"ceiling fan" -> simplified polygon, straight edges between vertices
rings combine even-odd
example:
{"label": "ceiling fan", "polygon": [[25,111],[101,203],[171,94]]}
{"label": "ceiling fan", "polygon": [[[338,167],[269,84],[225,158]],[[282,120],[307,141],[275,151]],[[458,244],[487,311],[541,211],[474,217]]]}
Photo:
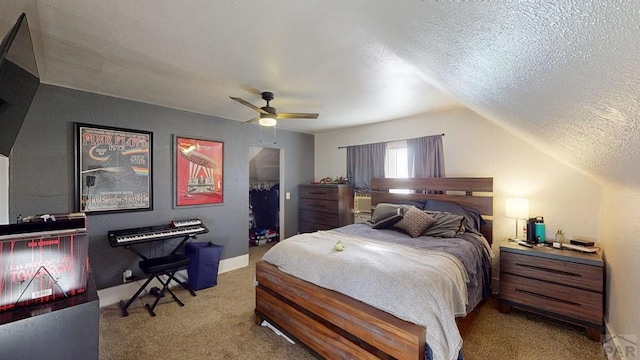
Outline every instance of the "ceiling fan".
{"label": "ceiling fan", "polygon": [[266,101],[266,106],[258,107],[240,98],[230,96],[230,98],[258,112],[259,116],[250,120],[246,121],[246,123],[258,122],[261,126],[274,126],[277,124],[277,120],[284,119],[317,119],[320,114],[314,113],[277,113],[275,108],[270,106],[270,102],[275,98],[273,92],[262,92],[261,95],[262,99]]}

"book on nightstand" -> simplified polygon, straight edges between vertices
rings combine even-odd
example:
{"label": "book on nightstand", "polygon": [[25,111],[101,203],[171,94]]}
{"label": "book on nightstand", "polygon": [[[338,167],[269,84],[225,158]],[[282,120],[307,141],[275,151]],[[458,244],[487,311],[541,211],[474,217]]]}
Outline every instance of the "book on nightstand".
{"label": "book on nightstand", "polygon": [[570,244],[575,245],[577,245],[589,247],[593,247],[595,244],[595,242],[590,240],[576,239],[571,239],[570,242]]}
{"label": "book on nightstand", "polygon": [[594,253],[600,250],[598,247],[591,246],[587,246],[571,244],[562,244],[562,249],[568,249],[583,252],[590,253]]}

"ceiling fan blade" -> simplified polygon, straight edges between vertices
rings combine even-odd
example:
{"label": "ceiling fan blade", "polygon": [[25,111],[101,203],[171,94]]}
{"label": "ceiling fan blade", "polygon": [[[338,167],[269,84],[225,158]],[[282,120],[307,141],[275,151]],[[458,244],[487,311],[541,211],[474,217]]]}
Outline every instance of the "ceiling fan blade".
{"label": "ceiling fan blade", "polygon": [[251,123],[256,122],[260,120],[260,117],[256,117],[256,118],[251,119],[244,122],[245,123]]}
{"label": "ceiling fan blade", "polygon": [[268,114],[269,113],[260,108],[240,98],[230,96],[231,99],[236,101],[260,113],[264,114]]}
{"label": "ceiling fan blade", "polygon": [[320,114],[314,113],[278,113],[277,115],[277,119],[317,119],[319,115]]}

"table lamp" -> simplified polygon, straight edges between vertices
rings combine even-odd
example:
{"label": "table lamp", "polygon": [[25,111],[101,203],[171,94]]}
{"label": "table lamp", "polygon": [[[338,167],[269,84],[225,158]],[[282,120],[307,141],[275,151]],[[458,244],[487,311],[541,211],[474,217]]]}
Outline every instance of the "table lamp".
{"label": "table lamp", "polygon": [[506,217],[516,219],[516,230],[515,237],[511,240],[523,240],[518,238],[518,219],[524,219],[526,220],[529,216],[529,203],[528,199],[516,198],[507,198],[505,207]]}

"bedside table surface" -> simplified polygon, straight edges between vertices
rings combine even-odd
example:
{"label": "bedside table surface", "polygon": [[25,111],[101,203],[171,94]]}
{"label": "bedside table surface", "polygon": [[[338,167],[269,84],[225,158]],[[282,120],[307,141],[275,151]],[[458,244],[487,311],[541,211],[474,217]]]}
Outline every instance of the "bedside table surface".
{"label": "bedside table surface", "polygon": [[534,246],[532,249],[509,241],[504,241],[500,243],[500,251],[529,255],[552,259],[572,262],[582,264],[603,267],[604,265],[602,258],[601,250],[595,253],[587,253],[566,249],[557,249],[550,247],[544,247]]}

